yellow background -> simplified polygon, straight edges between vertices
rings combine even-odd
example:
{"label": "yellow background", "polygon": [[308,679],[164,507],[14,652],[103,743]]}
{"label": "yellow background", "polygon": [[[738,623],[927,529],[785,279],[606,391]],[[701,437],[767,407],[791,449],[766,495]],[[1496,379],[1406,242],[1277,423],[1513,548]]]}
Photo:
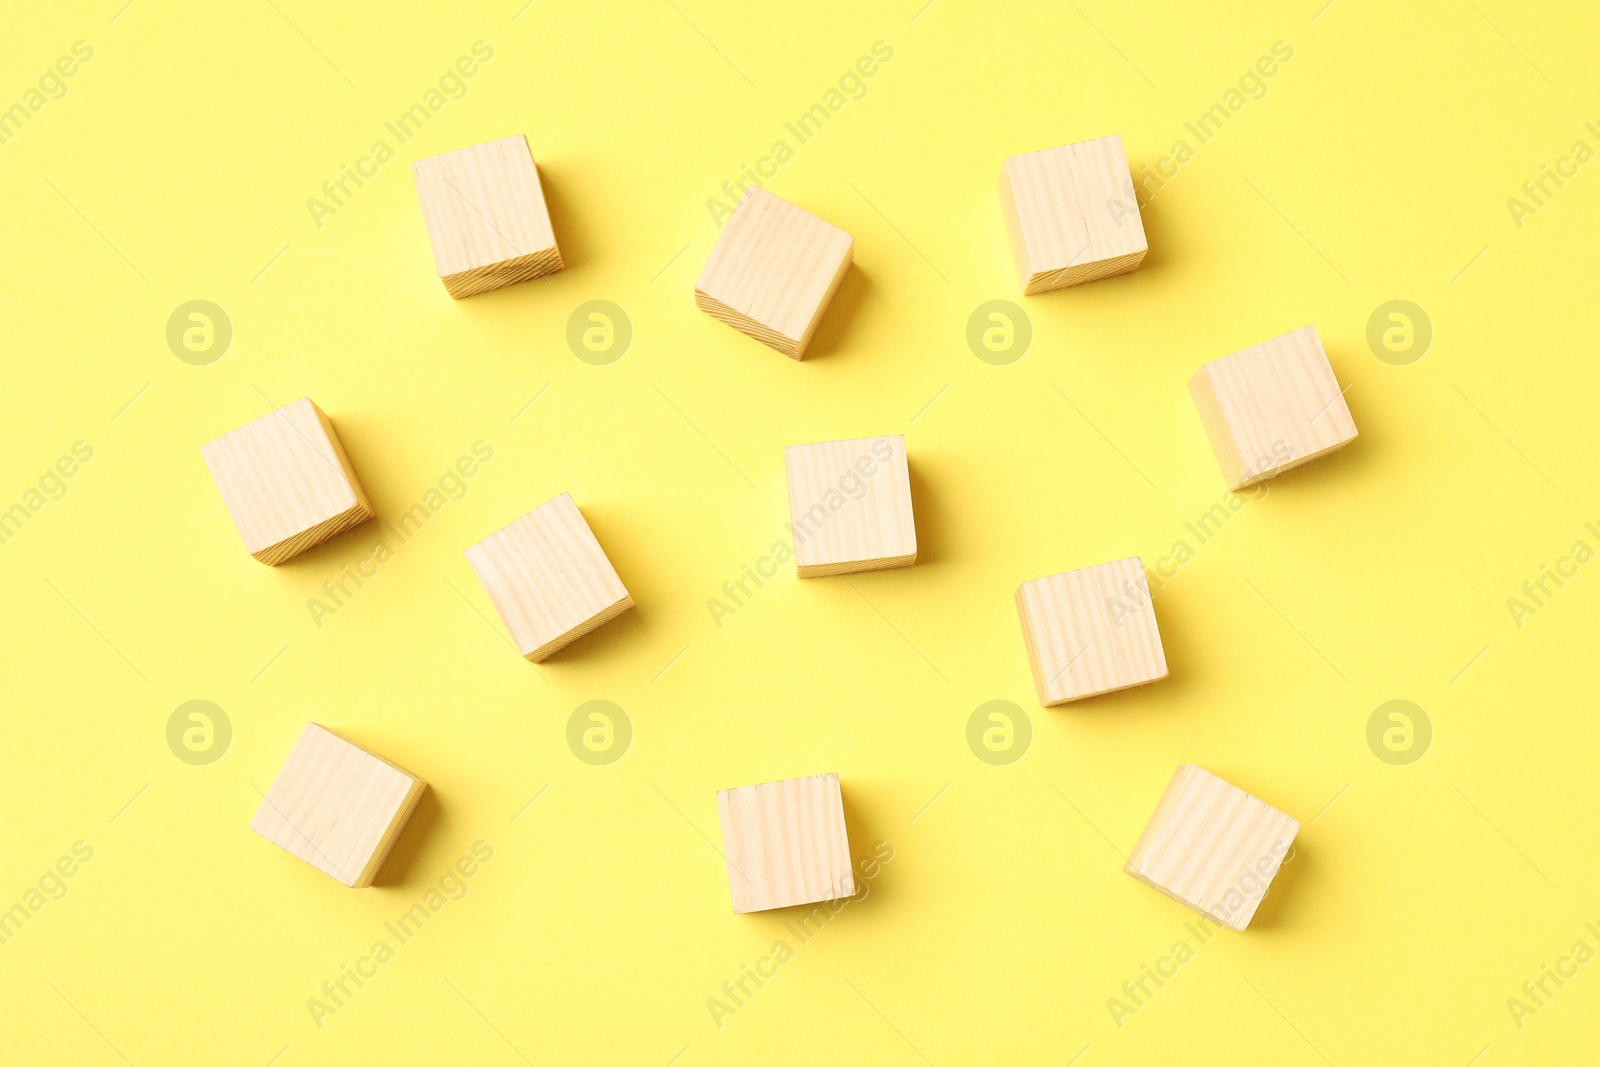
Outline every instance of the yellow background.
{"label": "yellow background", "polygon": [[[1058,1063],[1488,1064],[1581,1062],[1600,1036],[1600,966],[1585,966],[1519,1027],[1506,1004],[1598,921],[1593,650],[1600,565],[1583,569],[1519,629],[1505,603],[1598,523],[1593,328],[1600,165],[1592,163],[1518,227],[1505,203],[1600,121],[1593,13],[1497,0],[1258,5],[882,3],[734,4],[705,0],[355,5],[110,1],[14,7],[1,46],[7,107],[79,39],[95,54],[0,152],[5,310],[0,505],[10,507],[80,439],[95,455],[0,551],[7,617],[0,907],[18,902],[77,840],[95,854],[0,952],[5,1059],[21,1063]],[[1198,364],[1311,322],[1320,330],[1362,436],[1340,454],[1274,481],[1156,593],[1171,677],[1125,694],[1046,711],[1035,700],[1011,596],[1022,580],[1137,553],[1150,567],[1226,492],[1184,384]],[[315,626],[306,602],[384,533],[368,524],[275,569],[247,557],[200,458],[200,444],[305,394],[329,412],[382,519],[412,506],[479,440],[495,457],[337,613]],[[768,185],[856,236],[855,264],[806,362],[785,359],[695,310],[691,286],[717,235],[707,203],[880,40],[894,55]],[[1189,913],[1120,870],[1175,766],[1195,761],[1302,820],[1301,838],[1247,934],[1220,933],[1120,1027],[1106,1002],[1185,937]],[[772,947],[792,913],[731,915],[715,805],[717,788],[830,770],[841,774],[856,857],[885,841],[895,859],[720,1028],[706,1003]],[[1035,298],[1019,296],[994,188],[1005,155],[1121,132],[1136,172],[1185,138],[1197,152],[1143,210],[1151,252],[1137,274]],[[799,582],[788,567],[718,628],[706,602],[768,550],[787,520],[782,445],[887,432],[907,434],[921,557],[914,569]],[[250,833],[251,814],[306,720],[322,721],[425,777],[433,786],[374,889],[352,892]],[[568,270],[458,303],[436,279],[409,171],[412,159],[515,133],[529,135]],[[561,491],[574,494],[637,602],[638,609],[538,668],[517,658],[461,551]],[[481,39],[494,58],[321,229],[305,205]],[[306,1006],[481,839],[495,858],[320,1029]],[[591,698],[615,701],[633,722],[632,750],[609,767],[581,763],[565,743],[568,715]],[[966,346],[967,316],[992,298],[1022,303],[1035,336],[1020,362],[991,367]],[[1435,728],[1423,760],[1391,767],[1367,747],[1367,717],[1387,699],[1416,701]],[[1372,310],[1399,297],[1425,308],[1436,337],[1419,363],[1381,363],[1365,341]],[[191,367],[166,346],[167,316],[192,298],[223,306],[235,333],[222,360]],[[586,365],[565,344],[568,315],[592,298],[625,308],[635,339],[616,364]],[[190,767],[166,746],[168,716],[192,698],[222,706],[235,733],[221,761]],[[998,698],[1027,710],[1032,748],[1009,767],[981,763],[965,742],[972,710]],[[1185,129],[1280,40],[1295,53],[1208,145]]]}

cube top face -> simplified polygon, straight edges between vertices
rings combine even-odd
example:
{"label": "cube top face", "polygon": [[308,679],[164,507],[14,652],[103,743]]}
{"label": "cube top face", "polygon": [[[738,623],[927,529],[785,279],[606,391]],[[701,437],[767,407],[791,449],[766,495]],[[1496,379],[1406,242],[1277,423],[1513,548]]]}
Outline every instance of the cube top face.
{"label": "cube top face", "polygon": [[303,398],[202,446],[202,455],[250,555],[262,562],[275,565],[373,516],[372,509],[329,420],[309,398]]}
{"label": "cube top face", "polygon": [[634,603],[569,493],[560,495],[468,549],[465,554],[524,658],[537,662],[632,607]]}
{"label": "cube top face", "polygon": [[540,179],[525,136],[517,135],[419,160],[412,168],[438,272],[451,296],[459,298],[562,270],[563,264],[550,221]]}
{"label": "cube top face", "polygon": [[426,787],[426,782],[315,723],[308,724],[270,788],[251,825],[254,831],[349,887],[368,887]]}
{"label": "cube top face", "polygon": [[784,450],[798,576],[811,577],[908,566],[916,562],[917,547],[904,436],[899,435],[788,446]]}
{"label": "cube top face", "polygon": [[1298,831],[1298,821],[1218,777],[1194,765],[1180,766],[1132,853],[1125,871],[1226,927],[1242,932],[1248,925]]}
{"label": "cube top face", "polygon": [[1016,600],[1033,676],[1041,705],[1052,706],[1160,680],[1168,673],[1145,572],[1137,556],[1025,582],[1017,591]]}
{"label": "cube top face", "polygon": [[717,795],[734,912],[747,913],[854,896],[855,889],[838,775],[827,774],[722,790]]}
{"label": "cube top face", "polygon": [[827,306],[851,263],[854,239],[849,234],[758,186],[750,186],[722,233],[696,284],[696,304],[714,317],[793,358],[801,359]]}
{"label": "cube top face", "polygon": [[1190,389],[1230,489],[1243,488],[1342,447],[1357,436],[1357,430],[1315,328],[1308,326],[1203,365],[1190,381]]}
{"label": "cube top face", "polygon": [[1002,208],[1024,292],[1031,295],[1131,271],[1140,264],[1148,248],[1121,137],[1114,135],[1010,157],[1004,161],[1000,183]]}

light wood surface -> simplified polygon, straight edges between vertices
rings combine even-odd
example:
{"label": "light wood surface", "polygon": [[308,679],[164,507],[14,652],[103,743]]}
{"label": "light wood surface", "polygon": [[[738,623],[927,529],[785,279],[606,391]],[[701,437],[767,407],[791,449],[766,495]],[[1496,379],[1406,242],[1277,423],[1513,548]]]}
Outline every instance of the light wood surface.
{"label": "light wood surface", "polygon": [[428,783],[315,723],[308,723],[270,788],[251,825],[255,832],[352,888],[368,887],[425,790]]}
{"label": "light wood surface", "polygon": [[537,662],[632,607],[634,603],[570,495],[562,494],[466,550],[465,554],[524,658]]}
{"label": "light wood surface", "polygon": [[1308,326],[1203,365],[1189,381],[1190,391],[1229,487],[1238,490],[1341,448],[1355,438],[1358,432],[1315,327]]}
{"label": "light wood surface", "polygon": [[826,774],[721,790],[717,796],[734,913],[746,913],[853,896],[855,888],[838,774]]}
{"label": "light wood surface", "polygon": [[802,359],[823,314],[852,262],[853,236],[758,186],[750,186],[723,230],[697,282],[695,303],[710,315],[792,358]]}
{"label": "light wood surface", "polygon": [[787,446],[785,460],[798,576],[811,577],[911,566],[916,561],[917,549],[905,441],[902,435]]}
{"label": "light wood surface", "polygon": [[565,268],[553,231],[540,178],[525,136],[517,135],[422,159],[412,166],[425,223],[439,274],[450,295],[457,299],[560,271]]}
{"label": "light wood surface", "polygon": [[1015,596],[1028,656],[1039,699],[1044,706],[1053,706],[1166,678],[1167,667],[1143,564],[1136,556],[1026,582],[1017,589]]}
{"label": "light wood surface", "polygon": [[1298,821],[1196,765],[1183,765],[1176,772],[1128,860],[1126,872],[1226,927],[1240,931],[1246,929],[1300,828]]}
{"label": "light wood surface", "polygon": [[1003,216],[1025,295],[1032,295],[1132,271],[1140,265],[1148,247],[1121,137],[1113,135],[1006,158],[1002,167],[1000,193]]}
{"label": "light wood surface", "polygon": [[201,453],[249,553],[259,561],[274,566],[372,517],[374,513],[328,417],[308,398],[303,398],[202,446]]}

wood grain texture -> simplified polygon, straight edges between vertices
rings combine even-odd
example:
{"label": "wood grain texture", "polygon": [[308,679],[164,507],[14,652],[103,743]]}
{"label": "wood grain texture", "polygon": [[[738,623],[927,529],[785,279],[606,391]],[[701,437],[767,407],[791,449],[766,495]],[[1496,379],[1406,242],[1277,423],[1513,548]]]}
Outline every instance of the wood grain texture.
{"label": "wood grain texture", "polygon": [[801,360],[826,308],[852,262],[852,236],[758,186],[749,186],[733,216],[728,220],[696,284],[696,305],[720,321],[793,358]]}
{"label": "wood grain texture", "polygon": [[308,723],[269,790],[251,825],[255,832],[352,888],[369,886],[426,788],[427,782],[317,724]]}
{"label": "wood grain texture", "polygon": [[825,774],[718,791],[718,803],[734,913],[766,910],[853,896],[855,887],[838,775]]}
{"label": "wood grain texture", "polygon": [[1357,429],[1314,326],[1308,326],[1203,365],[1191,379],[1188,386],[1229,488],[1239,490],[1343,447],[1357,436]]}
{"label": "wood grain texture", "polygon": [[458,299],[565,269],[550,220],[539,175],[525,136],[517,135],[423,159],[412,165],[425,223],[439,274],[449,294]]}
{"label": "wood grain texture", "polygon": [[902,435],[787,446],[785,460],[798,576],[812,577],[910,566],[916,562],[917,549],[905,440]]}
{"label": "wood grain texture", "polygon": [[473,546],[464,553],[523,656],[536,663],[634,606],[631,598],[570,495],[562,494]]}
{"label": "wood grain texture", "polygon": [[370,518],[375,515],[328,417],[308,398],[303,398],[202,446],[201,453],[250,555],[264,563],[274,566]]}
{"label": "wood grain texture", "polygon": [[1113,135],[1006,158],[1001,170],[1000,189],[1002,212],[1024,293],[1032,295],[1132,271],[1140,265],[1148,247],[1121,137]]}
{"label": "wood grain texture", "polygon": [[1178,769],[1124,867],[1126,872],[1226,927],[1245,931],[1300,827],[1296,820],[1196,765],[1184,765]]}
{"label": "wood grain texture", "polygon": [[1039,699],[1044,706],[1053,706],[1166,678],[1167,668],[1144,568],[1137,556],[1025,582],[1015,595],[1028,656]]}

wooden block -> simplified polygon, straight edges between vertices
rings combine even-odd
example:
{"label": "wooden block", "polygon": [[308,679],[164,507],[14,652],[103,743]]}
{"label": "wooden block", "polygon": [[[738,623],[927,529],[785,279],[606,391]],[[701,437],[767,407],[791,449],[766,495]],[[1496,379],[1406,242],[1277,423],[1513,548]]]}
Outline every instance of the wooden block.
{"label": "wooden block", "polygon": [[1296,820],[1196,765],[1183,765],[1176,772],[1125,866],[1126,872],[1189,907],[1234,930],[1245,931],[1301,825]]}
{"label": "wooden block", "polygon": [[1308,326],[1203,365],[1190,381],[1190,390],[1229,487],[1237,490],[1341,448],[1357,436],[1357,430],[1314,326]]}
{"label": "wooden block", "polygon": [[1032,672],[1041,705],[1052,706],[1160,680],[1168,673],[1145,572],[1137,556],[1025,582],[1017,589],[1015,597]]}
{"label": "wooden block", "polygon": [[634,603],[570,495],[562,494],[468,549],[465,554],[524,658],[536,663],[631,608]]}
{"label": "wooden block", "polygon": [[425,781],[317,724],[308,723],[273,783],[251,824],[253,831],[353,889],[369,886],[427,786]]}
{"label": "wooden block", "polygon": [[910,566],[916,562],[917,549],[904,436],[898,435],[787,446],[785,460],[798,576],[812,577]]}
{"label": "wooden block", "polygon": [[729,219],[696,284],[696,305],[717,319],[797,360],[802,358],[826,308],[851,264],[854,237],[758,186],[749,186],[733,216]]}
{"label": "wooden block", "polygon": [[202,455],[251,556],[274,566],[374,516],[373,510],[358,481],[330,420],[309,398],[303,398],[202,446]]}
{"label": "wooden block", "polygon": [[854,896],[855,889],[838,775],[825,774],[718,791],[718,803],[734,913],[747,913]]}
{"label": "wooden block", "polygon": [[1004,161],[1000,182],[1001,207],[1024,292],[1031,295],[1133,271],[1140,265],[1148,247],[1121,137],[1114,135],[1010,157]]}
{"label": "wooden block", "polygon": [[438,272],[449,294],[457,299],[564,270],[564,265],[554,235],[539,176],[525,136],[517,135],[415,161],[414,176]]}

